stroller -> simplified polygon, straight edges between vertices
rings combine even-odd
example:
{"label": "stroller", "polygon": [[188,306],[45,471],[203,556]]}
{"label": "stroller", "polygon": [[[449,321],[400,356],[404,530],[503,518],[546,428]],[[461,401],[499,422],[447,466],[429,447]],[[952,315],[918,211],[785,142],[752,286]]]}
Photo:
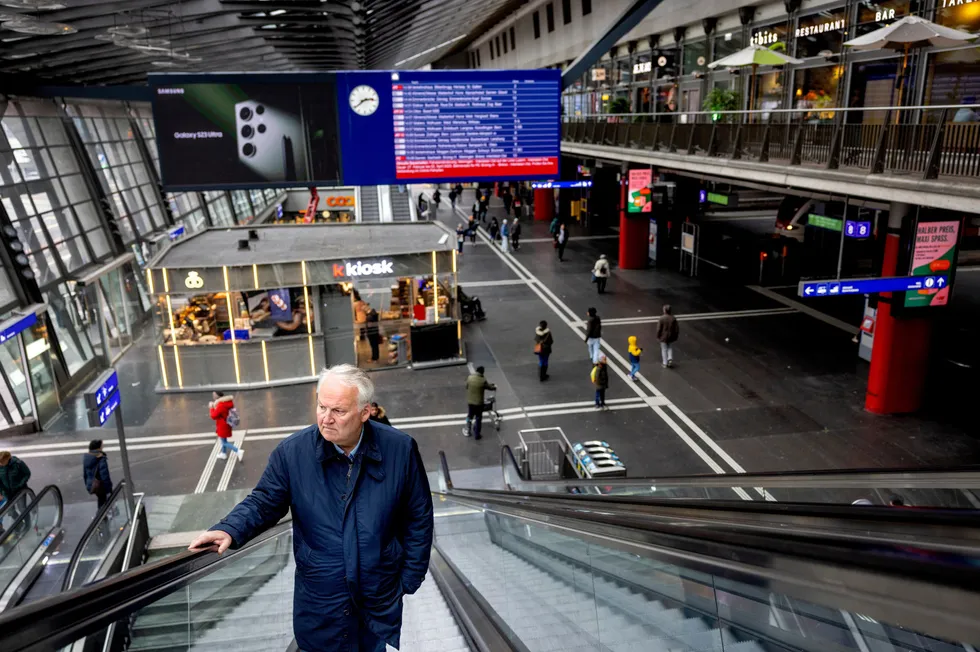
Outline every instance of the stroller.
{"label": "stroller", "polygon": [[457,289],[461,315],[463,324],[468,324],[476,320],[486,320],[486,313],[483,311],[481,301],[476,297],[470,297],[461,289]]}

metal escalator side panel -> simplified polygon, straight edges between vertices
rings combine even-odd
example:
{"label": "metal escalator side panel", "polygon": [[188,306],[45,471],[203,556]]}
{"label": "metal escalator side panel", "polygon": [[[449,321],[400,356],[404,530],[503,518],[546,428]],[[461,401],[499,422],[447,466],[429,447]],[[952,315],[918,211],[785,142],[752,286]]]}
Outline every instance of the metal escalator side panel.
{"label": "metal escalator side panel", "polygon": [[20,515],[13,522],[10,528],[1,535],[0,546],[3,550],[3,556],[0,560],[0,612],[15,606],[41,572],[51,553],[56,550],[63,537],[61,526],[63,514],[63,500],[60,490],[53,484],[43,489]]}
{"label": "metal escalator side panel", "polygon": [[36,497],[35,493],[29,488],[24,488],[11,499],[7,500],[0,510],[0,539],[2,539],[5,532],[12,524],[16,517],[26,509],[33,501]]}
{"label": "metal escalator side panel", "polygon": [[0,597],[0,612],[16,607],[26,594],[43,570],[50,558],[52,553],[57,550],[64,536],[64,530],[59,526],[50,530],[24,563],[16,574],[10,580]]}
{"label": "metal escalator side panel", "polygon": [[[121,480],[90,523],[73,552],[60,589],[66,591],[94,580],[98,573],[106,556],[115,543],[128,532],[125,524],[132,524],[126,492],[126,481]],[[76,578],[81,560],[86,553],[89,558],[94,554],[99,556],[97,564],[87,564],[89,567],[82,577]]]}

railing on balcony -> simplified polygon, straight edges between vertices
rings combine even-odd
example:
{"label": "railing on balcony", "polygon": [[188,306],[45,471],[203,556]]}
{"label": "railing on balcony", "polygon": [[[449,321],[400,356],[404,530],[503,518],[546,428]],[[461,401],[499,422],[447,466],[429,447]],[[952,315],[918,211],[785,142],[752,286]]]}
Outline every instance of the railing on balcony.
{"label": "railing on balcony", "polygon": [[851,108],[841,109],[699,112],[661,114],[608,114],[564,117],[562,139],[570,142],[624,147],[657,152],[676,152],[695,156],[716,157],[879,174],[914,175],[926,179],[979,177],[980,173],[980,109],[979,105]]}

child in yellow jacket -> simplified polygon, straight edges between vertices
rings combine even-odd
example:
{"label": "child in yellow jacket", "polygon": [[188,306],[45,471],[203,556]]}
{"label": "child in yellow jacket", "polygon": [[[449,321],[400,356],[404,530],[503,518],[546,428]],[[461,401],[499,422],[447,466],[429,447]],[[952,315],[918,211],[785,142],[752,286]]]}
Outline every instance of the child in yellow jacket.
{"label": "child in yellow jacket", "polygon": [[629,336],[628,341],[628,358],[631,365],[630,374],[630,379],[635,381],[640,369],[640,361],[642,350],[637,344],[637,340],[636,336]]}

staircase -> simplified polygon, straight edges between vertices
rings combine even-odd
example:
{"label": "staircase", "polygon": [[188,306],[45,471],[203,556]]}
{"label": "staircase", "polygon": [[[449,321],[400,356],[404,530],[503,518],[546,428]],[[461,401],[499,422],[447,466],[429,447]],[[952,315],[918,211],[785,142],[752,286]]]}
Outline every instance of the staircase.
{"label": "staircase", "polygon": [[412,221],[412,216],[410,206],[412,200],[407,185],[404,192],[399,192],[399,186],[390,186],[390,192],[392,219],[395,222],[408,222]]}
{"label": "staircase", "polygon": [[377,186],[361,186],[359,191],[360,211],[360,218],[362,223],[377,223],[381,221]]}

